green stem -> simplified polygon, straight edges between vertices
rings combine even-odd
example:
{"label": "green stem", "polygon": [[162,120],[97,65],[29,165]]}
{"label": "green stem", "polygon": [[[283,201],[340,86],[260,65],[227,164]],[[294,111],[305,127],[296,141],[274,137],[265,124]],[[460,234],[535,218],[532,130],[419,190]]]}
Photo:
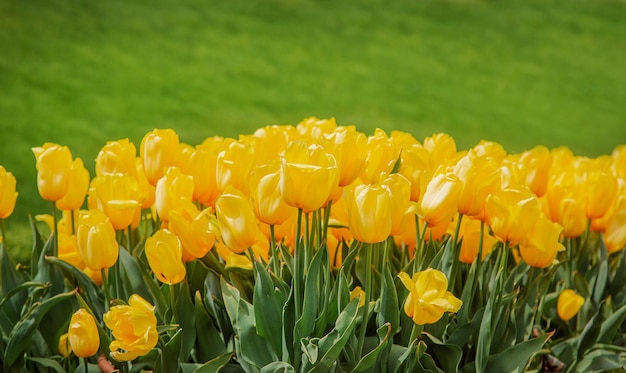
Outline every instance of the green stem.
{"label": "green stem", "polygon": [[324,243],[326,241],[326,237],[327,237],[330,215],[332,204],[332,200],[330,200],[327,205],[324,209],[324,219],[323,224],[322,235],[321,239]]}
{"label": "green stem", "polygon": [[89,373],[88,364],[87,358],[82,358],[83,360],[84,367],[84,371],[85,373]]}
{"label": "green stem", "polygon": [[6,238],[6,234],[5,219],[0,219],[0,226],[1,238],[2,238],[1,242],[3,242],[6,248],[8,246]]}
{"label": "green stem", "polygon": [[411,332],[410,338],[408,342],[408,344],[411,344],[418,336],[423,330],[424,326],[423,325],[419,325],[415,323],[413,323],[413,326]]}
{"label": "green stem", "polygon": [[571,286],[571,281],[574,263],[573,253],[572,242],[572,238],[566,238],[566,242],[567,268],[567,276],[565,280],[566,288],[570,288]]}
{"label": "green stem", "polygon": [[371,274],[372,252],[372,244],[366,244],[362,246],[365,251],[365,282],[364,286],[365,300],[362,312],[362,319],[360,333],[358,342],[358,346],[356,351],[358,355],[356,360],[360,361],[360,360],[363,355],[363,349],[366,332],[369,316],[369,305],[372,293]]}
{"label": "green stem", "polygon": [[132,234],[132,230],[130,225],[129,225],[126,230],[127,234],[127,243],[128,241],[127,251],[132,253],[133,249]]}
{"label": "green stem", "polygon": [[461,222],[464,215],[459,212],[456,226],[455,231],[453,238],[453,249],[452,247],[454,253],[450,270],[449,282],[448,286],[450,291],[454,291],[455,287],[457,274],[458,270],[459,260],[460,251],[457,243],[460,230]]}
{"label": "green stem", "polygon": [[483,277],[482,274],[483,249],[484,237],[484,231],[485,223],[481,220],[479,240],[479,244],[477,256],[476,261],[477,259],[476,268],[476,276],[474,282],[474,287],[477,288],[478,292],[477,296],[478,304],[482,304],[482,298],[483,290],[481,285]]}
{"label": "green stem", "polygon": [[57,228],[58,223],[58,219],[56,206],[54,201],[52,201],[53,219],[53,230],[54,240],[53,251],[52,256],[58,256],[58,226]]}
{"label": "green stem", "polygon": [[[416,248],[415,250],[413,268],[413,274],[423,269],[423,264],[422,260],[424,259],[424,246],[425,242],[424,238],[428,224],[424,222],[421,232],[417,238]],[[416,231],[419,232],[419,219],[417,215],[415,215]]]}
{"label": "green stem", "polygon": [[[302,293],[301,285],[302,281],[301,276],[303,275],[302,266],[302,257],[304,253],[302,252],[303,248],[301,242],[301,237],[302,209],[298,209],[297,223],[296,230],[296,243],[294,249],[294,272],[293,276],[294,288],[295,310],[295,320],[297,320],[301,317],[302,297],[301,291]],[[299,341],[294,341],[295,343],[299,343]]]}
{"label": "green stem", "polygon": [[272,256],[271,260],[271,264],[272,270],[276,276],[279,276],[279,271],[278,254],[276,249],[275,234],[275,228],[274,224],[270,224],[270,251]]}
{"label": "green stem", "polygon": [[111,298],[110,299],[109,286],[108,275],[107,270],[103,268],[102,270],[101,268],[101,274],[103,283],[103,287],[105,298],[105,311],[108,311]]}
{"label": "green stem", "polygon": [[75,219],[75,211],[72,210],[70,213],[71,219],[71,227],[72,235],[76,234]]}

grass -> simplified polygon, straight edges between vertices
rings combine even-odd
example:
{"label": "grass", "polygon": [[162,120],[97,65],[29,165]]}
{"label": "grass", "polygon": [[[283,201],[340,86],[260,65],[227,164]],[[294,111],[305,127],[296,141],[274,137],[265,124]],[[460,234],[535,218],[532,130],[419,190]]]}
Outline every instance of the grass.
{"label": "grass", "polygon": [[447,132],[455,138],[460,148],[469,148],[483,138],[499,142],[514,153],[542,143],[550,147],[567,145],[577,154],[593,156],[610,153],[615,145],[626,142],[626,22],[626,3],[622,0],[488,1],[470,0],[328,1],[294,0],[164,1],[0,0],[0,163],[17,176],[20,196],[15,214],[8,221],[9,227],[24,226],[26,213],[46,213],[49,209],[37,195],[32,147],[48,141],[65,144],[93,170],[93,160],[105,141],[128,137],[138,145],[144,133],[154,128],[173,127],[184,141],[194,145],[210,135],[237,136],[268,124],[293,124],[307,116],[336,117],[340,124],[354,124],[369,135],[376,127],[409,131],[419,139],[437,132]]}

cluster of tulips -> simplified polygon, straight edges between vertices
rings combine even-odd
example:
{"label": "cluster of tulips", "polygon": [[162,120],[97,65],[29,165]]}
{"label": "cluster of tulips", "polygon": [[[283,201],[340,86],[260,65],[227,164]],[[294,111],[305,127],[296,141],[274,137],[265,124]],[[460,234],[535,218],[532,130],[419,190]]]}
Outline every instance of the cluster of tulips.
{"label": "cluster of tulips", "polygon": [[[195,147],[181,142],[173,129],[156,129],[146,134],[138,148],[127,139],[107,142],[96,157],[94,178],[66,146],[49,143],[32,149],[36,159],[37,185],[42,198],[53,203],[52,215],[37,215],[32,224],[35,240],[30,268],[10,265],[3,219],[11,215],[17,198],[15,177],[0,166],[0,220],[2,224],[2,334],[4,371],[38,370],[205,371],[289,372],[302,371],[502,371],[557,368],[624,367],[625,291],[619,283],[626,275],[626,146],[617,147],[612,154],[592,159],[575,155],[568,149],[539,146],[519,154],[507,154],[500,144],[484,141],[466,151],[459,151],[450,135],[436,134],[420,142],[408,133],[377,130],[369,137],[350,126],[338,126],[334,119],[307,118],[296,125],[270,125],[236,139],[211,136]],[[589,336],[591,326],[601,331]]]}

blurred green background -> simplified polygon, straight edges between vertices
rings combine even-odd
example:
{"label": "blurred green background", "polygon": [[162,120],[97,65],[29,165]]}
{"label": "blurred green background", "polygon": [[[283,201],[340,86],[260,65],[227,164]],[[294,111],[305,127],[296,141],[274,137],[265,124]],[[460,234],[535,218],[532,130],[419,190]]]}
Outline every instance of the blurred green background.
{"label": "blurred green background", "polygon": [[236,136],[270,124],[294,124],[308,116],[335,117],[340,125],[354,124],[369,136],[376,127],[408,131],[420,140],[436,132],[448,132],[462,149],[470,147],[484,139],[500,142],[509,152],[518,152],[541,143],[549,147],[567,145],[577,154],[592,156],[610,153],[615,145],[626,142],[626,4],[624,0],[487,1],[471,0],[336,0],[332,1],[292,0],[166,1],[0,0],[0,163],[17,176],[20,195],[16,212],[8,220],[9,229],[19,230],[28,215],[50,211],[37,194],[34,157],[30,149],[47,141],[65,144],[93,170],[93,160],[107,140],[129,138],[138,145],[144,134],[154,128],[173,127],[184,141],[194,145],[211,135]]}

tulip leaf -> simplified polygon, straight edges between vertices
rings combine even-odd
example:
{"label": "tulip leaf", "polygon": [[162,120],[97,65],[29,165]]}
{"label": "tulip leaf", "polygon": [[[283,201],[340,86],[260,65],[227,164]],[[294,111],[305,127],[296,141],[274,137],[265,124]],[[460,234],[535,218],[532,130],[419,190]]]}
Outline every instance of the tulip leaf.
{"label": "tulip leaf", "polygon": [[602,325],[603,321],[603,313],[604,303],[602,303],[600,309],[588,322],[585,326],[578,338],[577,349],[577,361],[580,361],[588,350],[592,348],[596,343],[600,335]]}
{"label": "tulip leaf", "polygon": [[[181,356],[181,352],[183,343],[183,333],[182,329],[178,329],[178,330],[165,345],[161,352],[160,367],[160,372],[166,373],[169,372],[176,372],[180,363],[179,358]],[[155,366],[155,371],[159,372],[158,371]]]}
{"label": "tulip leaf", "polygon": [[447,343],[453,344],[458,346],[462,346],[466,344],[474,334],[478,331],[482,321],[485,310],[484,306],[479,311],[475,313],[471,321],[471,322],[463,324],[455,329],[447,340]]}
{"label": "tulip leaf", "polygon": [[496,292],[492,292],[488,300],[480,325],[476,350],[476,357],[475,364],[477,373],[481,373],[485,372],[490,352],[491,343],[493,336],[493,332],[492,330],[494,309],[497,297],[499,296]]}
{"label": "tulip leaf", "polygon": [[294,330],[294,342],[298,341],[302,338],[308,337],[312,333],[318,308],[319,291],[318,290],[319,276],[321,268],[322,258],[322,250],[319,250],[314,256],[309,266],[305,279],[304,297],[301,316],[296,322]]}
{"label": "tulip leaf", "polygon": [[[121,270],[121,276],[126,288],[132,293],[140,295],[143,299],[150,299],[151,293],[145,281],[140,268],[141,264],[136,257],[132,256],[128,251],[120,247],[119,254],[118,264]],[[155,281],[148,281],[153,283]]]}
{"label": "tulip leaf", "polygon": [[61,373],[65,373],[65,370],[58,361],[55,360],[50,358],[40,357],[27,357],[27,361],[28,360],[32,361],[45,368],[48,368],[53,370],[56,372]]}
{"label": "tulip leaf", "polygon": [[285,301],[280,290],[274,287],[274,284],[269,274],[263,265],[259,262],[255,260],[254,265],[256,276],[256,283],[254,289],[254,312],[258,334],[266,338],[278,356],[282,356],[282,323],[276,321],[276,316],[281,314]]}
{"label": "tulip leaf", "polygon": [[[4,243],[0,241],[0,295],[2,295],[3,301],[15,289],[23,290],[23,288],[19,288],[22,283],[24,283],[24,279],[20,275],[13,264],[9,256]],[[15,321],[19,318],[19,314],[27,296],[26,292],[20,292],[18,294],[12,293],[12,297],[5,310],[10,317]]]}
{"label": "tulip leaf", "polygon": [[219,330],[222,334],[225,343],[228,343],[232,339],[233,333],[231,322],[225,308],[221,287],[220,278],[212,272],[208,272],[204,282],[204,288],[205,292],[204,297],[205,304],[207,305],[207,310],[214,319]]}
{"label": "tulip leaf", "polygon": [[391,333],[392,328],[390,324],[386,323],[377,329],[377,333],[379,340],[379,344],[372,350],[364,356],[361,359],[357,365],[351,372],[365,372],[372,368],[376,363],[378,359],[380,354],[388,344]]}
{"label": "tulip leaf", "polygon": [[172,305],[176,321],[180,326],[182,330],[182,349],[180,355],[180,360],[185,361],[187,360],[193,348],[196,338],[196,325],[194,305],[191,299],[189,287],[186,281],[182,281],[181,283],[170,286],[174,289],[169,289],[175,292],[175,304]]}
{"label": "tulip leaf", "polygon": [[196,361],[208,361],[222,354],[226,353],[226,348],[224,342],[214,324],[213,320],[207,312],[203,304],[201,296],[199,292],[196,292],[194,310],[195,310],[196,346]]}
{"label": "tulip leaf", "polygon": [[621,356],[614,351],[599,349],[591,352],[585,356],[583,360],[576,365],[577,372],[594,372],[623,371],[626,367],[626,359],[623,355]]}
{"label": "tulip leaf", "polygon": [[31,262],[30,264],[31,278],[35,278],[38,271],[38,267],[37,264],[44,248],[44,241],[36,225],[36,222],[29,213],[29,221],[31,228],[32,236],[32,240],[33,246],[31,250]]}
{"label": "tulip leaf", "polygon": [[544,334],[536,338],[531,339],[515,345],[498,354],[490,356],[486,367],[486,371],[491,372],[510,372],[515,371],[522,372],[530,359],[535,354],[541,352],[544,345],[546,343],[550,336],[549,334]]}
{"label": "tulip leaf", "polygon": [[[393,373],[397,373],[404,363],[415,351],[415,343],[418,339],[415,339],[406,347],[395,344],[391,345],[389,356],[387,364],[387,368],[388,372]],[[402,371],[409,371],[411,370],[405,369]]]}
{"label": "tulip leaf", "polygon": [[160,289],[158,285],[155,281],[152,276],[148,271],[147,266],[142,265],[138,265],[137,267],[142,276],[151,296],[143,299],[147,300],[152,299],[152,303],[154,304],[156,311],[163,323],[168,321],[164,318],[169,310],[169,305]]}
{"label": "tulip leaf", "polygon": [[458,372],[459,367],[463,354],[462,348],[457,345],[443,342],[434,336],[427,333],[421,333],[429,342],[429,347],[440,366],[445,372]]}
{"label": "tulip leaf", "polygon": [[[234,355],[234,352],[230,352],[219,355],[203,364],[181,364],[181,367],[184,373],[188,372],[191,373],[212,373],[217,372],[228,364],[231,360]],[[192,369],[185,370],[185,366],[190,366]]]}
{"label": "tulip leaf", "polygon": [[26,316],[16,323],[8,338],[8,342],[5,350],[4,359],[6,366],[10,366],[14,364],[19,357],[30,347],[30,342],[44,316],[55,306],[75,295],[76,290],[55,295],[43,301],[33,308],[29,315]]}
{"label": "tulip leaf", "polygon": [[623,324],[626,317],[626,305],[624,305],[617,310],[608,317],[606,319],[602,324],[599,336],[597,342],[600,343],[611,343],[613,338]]}
{"label": "tulip leaf", "polygon": [[[314,363],[310,363],[307,357],[303,357],[303,370],[310,372],[324,372],[329,370],[341,353],[353,332],[358,314],[358,299],[353,299],[340,314],[336,321],[333,329],[326,335],[320,339],[313,337],[317,350],[317,358]],[[309,340],[309,345],[313,342]]]}
{"label": "tulip leaf", "polygon": [[294,367],[290,364],[285,362],[274,362],[267,365],[261,369],[260,373],[295,373],[296,371]]}
{"label": "tulip leaf", "polygon": [[399,329],[400,319],[400,309],[398,297],[395,284],[387,261],[385,261],[383,272],[381,295],[379,301],[380,306],[376,318],[378,326],[382,326],[386,323],[389,323],[391,328],[391,335],[396,334]]}
{"label": "tulip leaf", "polygon": [[[604,296],[604,292],[608,278],[608,263],[605,257],[604,259],[600,261],[599,265],[598,272],[592,293],[595,304],[599,304],[602,300]],[[604,250],[600,252],[605,252]]]}

